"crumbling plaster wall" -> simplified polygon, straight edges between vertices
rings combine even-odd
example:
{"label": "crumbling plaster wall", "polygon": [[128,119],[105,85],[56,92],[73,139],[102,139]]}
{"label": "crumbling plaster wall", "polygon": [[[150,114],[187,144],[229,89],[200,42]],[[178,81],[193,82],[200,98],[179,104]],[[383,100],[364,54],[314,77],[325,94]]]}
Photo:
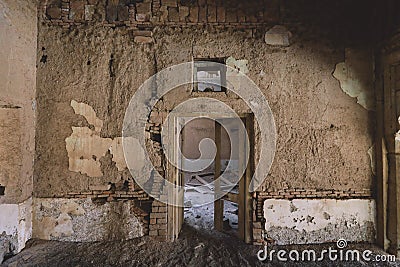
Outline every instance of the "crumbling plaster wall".
{"label": "crumbling plaster wall", "polygon": [[[38,61],[45,56],[47,62],[39,62],[38,88],[38,100],[39,112],[37,132],[37,150],[35,174],[35,195],[46,197],[66,192],[88,190],[91,185],[105,185],[123,180],[127,180],[130,175],[127,169],[119,172],[110,152],[106,150],[104,156],[95,159],[102,164],[93,176],[70,170],[66,142],[67,138],[72,136],[73,132],[72,126],[95,130],[94,126],[89,123],[86,117],[75,113],[71,103],[78,102],[93,108],[95,115],[103,124],[93,143],[89,144],[96,148],[103,139],[113,139],[121,136],[123,118],[130,99],[137,88],[149,77],[154,73],[153,59],[152,52],[146,47],[131,44],[131,37],[127,30],[98,27],[90,27],[73,30],[42,26],[39,35],[39,42]],[[48,129],[58,129],[56,132]]]}
{"label": "crumbling plaster wall", "polygon": [[[336,48],[331,44],[317,43],[304,37],[289,47],[277,48],[266,45],[261,38],[248,38],[245,32],[230,30],[217,30],[158,28],[154,29],[155,44],[138,44],[133,42],[126,30],[90,27],[69,30],[42,25],[38,41],[43,50],[39,50],[39,59],[45,55],[48,61],[39,63],[38,92],[39,111],[37,159],[35,193],[39,196],[48,196],[59,193],[87,189],[89,184],[114,182],[127,172],[118,172],[109,155],[99,159],[104,161],[102,168],[104,173],[103,177],[90,177],[68,170],[68,157],[64,141],[72,132],[72,126],[87,126],[87,122],[75,115],[70,103],[74,100],[90,105],[104,124],[99,136],[113,138],[121,135],[122,119],[129,100],[141,83],[155,71],[180,62],[189,61],[194,57],[231,57],[248,60],[249,75],[259,86],[268,100],[274,114],[278,130],[277,152],[270,176],[266,181],[266,188],[279,188],[284,184],[297,188],[327,188],[342,189],[371,187],[372,175],[368,150],[372,145],[372,132],[373,114],[364,108],[342,91],[338,81],[332,76],[336,63],[344,61],[344,49]],[[110,76],[110,62],[114,69],[115,77]]]}
{"label": "crumbling plaster wall", "polygon": [[[266,97],[275,117],[278,135],[276,156],[271,170],[261,191],[277,191],[283,188],[316,190],[321,189],[343,192],[349,190],[371,190],[373,181],[372,165],[368,152],[373,143],[374,112],[357,103],[357,95],[349,94],[353,89],[359,93],[370,92],[370,72],[373,67],[373,56],[349,58],[349,51],[370,54],[368,47],[350,44],[337,36],[343,31],[343,24],[330,24],[335,30],[327,32],[324,28],[301,26],[295,18],[286,18],[285,27],[290,33],[285,32],[281,26],[279,32],[285,35],[283,46],[266,44],[264,34],[276,24],[276,16],[270,23],[242,28],[240,24],[230,25],[176,25],[172,23],[156,26],[150,31],[133,32],[125,25],[114,27],[98,21],[77,25],[50,23],[42,15],[39,30],[38,69],[38,118],[34,194],[40,198],[61,197],[70,192],[82,192],[97,186],[103,186],[131,179],[129,172],[118,167],[110,148],[89,160],[97,166],[94,172],[85,172],[71,167],[71,155],[68,150],[69,137],[74,137],[74,127],[89,129],[96,137],[87,144],[93,148],[106,139],[114,140],[120,137],[124,113],[129,101],[141,83],[160,69],[197,58],[229,58],[227,63],[239,66],[259,87]],[[201,94],[183,94],[179,90],[163,98],[160,109],[161,118],[181,101]],[[96,121],[75,111],[72,103],[80,103],[93,110]],[[241,112],[249,110],[233,102],[232,96],[222,93],[220,98]],[[96,18],[105,18],[104,1],[100,2],[94,13]],[[344,64],[350,67],[338,75],[333,75]],[[86,159],[86,155],[79,157],[73,154],[74,162]],[[96,128],[97,119],[102,122],[102,126]],[[256,132],[255,145],[260,141]],[[369,102],[373,96],[366,93]],[[306,199],[314,195],[301,195]],[[330,14],[332,10],[326,8],[325,12]],[[351,66],[356,66],[356,70],[351,72]],[[324,14],[316,10],[315,15]],[[357,39],[356,35],[347,37]],[[292,14],[289,7],[286,12]],[[319,240],[326,241],[323,236]],[[60,7],[53,9],[58,12]],[[303,18],[311,15],[306,13]]]}

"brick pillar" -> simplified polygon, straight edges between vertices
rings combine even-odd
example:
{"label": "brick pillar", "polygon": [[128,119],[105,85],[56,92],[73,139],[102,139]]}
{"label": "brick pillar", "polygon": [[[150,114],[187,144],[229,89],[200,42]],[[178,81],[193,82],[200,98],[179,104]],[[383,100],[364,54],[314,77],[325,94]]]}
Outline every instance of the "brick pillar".
{"label": "brick pillar", "polygon": [[152,210],[150,214],[150,216],[149,235],[155,237],[159,240],[162,241],[166,241],[167,239],[167,205],[155,199],[152,205]]}

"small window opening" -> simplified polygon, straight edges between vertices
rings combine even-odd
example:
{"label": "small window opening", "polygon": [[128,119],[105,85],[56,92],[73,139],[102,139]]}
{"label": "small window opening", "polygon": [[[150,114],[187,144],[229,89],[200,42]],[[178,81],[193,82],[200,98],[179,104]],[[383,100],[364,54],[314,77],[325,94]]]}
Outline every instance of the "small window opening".
{"label": "small window opening", "polygon": [[205,59],[194,59],[194,69],[193,73],[194,89],[192,90],[199,92],[226,92],[226,75],[225,58],[209,58]]}

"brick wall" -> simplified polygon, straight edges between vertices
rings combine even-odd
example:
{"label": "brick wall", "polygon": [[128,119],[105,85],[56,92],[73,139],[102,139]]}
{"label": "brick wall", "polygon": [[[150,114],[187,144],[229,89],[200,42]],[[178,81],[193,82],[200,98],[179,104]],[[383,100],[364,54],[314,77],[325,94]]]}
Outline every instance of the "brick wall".
{"label": "brick wall", "polygon": [[159,25],[210,25],[254,27],[258,25],[276,23],[280,20],[281,4],[279,0],[253,0],[245,1],[217,0],[213,1],[207,0],[101,0],[42,0],[40,6],[42,17],[50,23],[65,26],[84,24],[95,22],[100,22],[107,26],[128,26],[134,28],[149,28]]}
{"label": "brick wall", "polygon": [[[165,168],[165,159],[161,142],[161,130],[162,124],[167,114],[153,111],[150,115],[148,123],[146,125],[146,132],[147,148],[149,152],[152,163],[156,171],[164,178],[166,173]],[[159,201],[155,200],[153,202],[150,216],[149,235],[155,237],[160,240],[167,240],[167,205]],[[152,186],[151,194],[161,200],[165,200],[166,196],[162,194],[163,192],[164,179],[154,176]]]}

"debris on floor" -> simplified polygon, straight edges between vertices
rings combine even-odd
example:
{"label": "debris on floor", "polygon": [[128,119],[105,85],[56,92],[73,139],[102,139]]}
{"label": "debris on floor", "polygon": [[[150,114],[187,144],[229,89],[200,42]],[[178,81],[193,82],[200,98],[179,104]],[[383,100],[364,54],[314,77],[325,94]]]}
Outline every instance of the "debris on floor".
{"label": "debris on floor", "polygon": [[[27,247],[19,254],[5,261],[1,266],[7,267],[20,266],[39,266],[43,267],[52,266],[105,266],[197,266],[269,266],[338,266],[338,262],[330,262],[327,257],[321,262],[280,262],[276,260],[269,262],[262,262],[257,259],[257,252],[262,248],[258,246],[248,245],[231,236],[216,232],[199,231],[185,225],[177,241],[171,242],[158,242],[148,236],[126,241],[100,242],[85,242],[81,243],[69,242],[33,240],[29,241]],[[297,249],[301,250],[312,249],[320,251],[336,244],[323,244],[325,245],[279,246],[270,247],[276,250],[281,249],[288,250]],[[339,266],[400,266],[400,262],[390,263],[368,263],[355,261],[353,262],[344,262]],[[383,252],[373,246],[366,244],[349,244],[348,249],[370,249],[375,254]]]}

